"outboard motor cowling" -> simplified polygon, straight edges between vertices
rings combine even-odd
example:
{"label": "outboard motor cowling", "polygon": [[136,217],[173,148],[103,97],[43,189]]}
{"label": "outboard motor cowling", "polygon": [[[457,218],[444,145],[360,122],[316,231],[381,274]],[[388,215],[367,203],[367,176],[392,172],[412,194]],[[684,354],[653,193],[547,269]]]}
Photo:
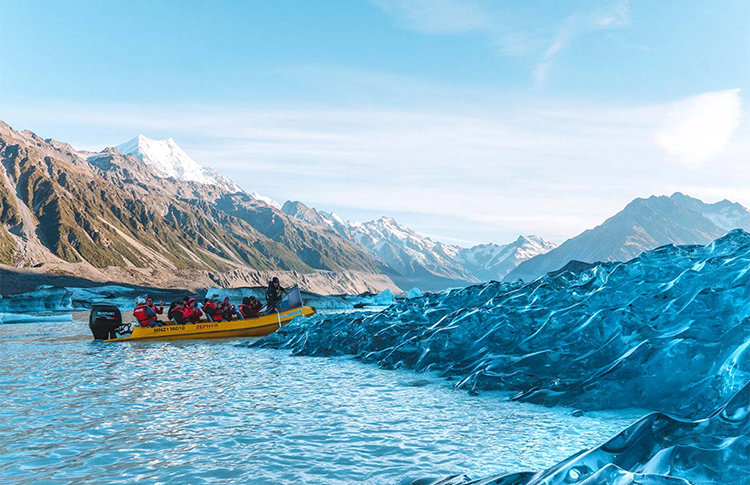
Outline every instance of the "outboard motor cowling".
{"label": "outboard motor cowling", "polygon": [[116,331],[123,326],[121,312],[116,306],[107,304],[93,304],[89,321],[89,326],[95,339],[102,340],[117,338]]}

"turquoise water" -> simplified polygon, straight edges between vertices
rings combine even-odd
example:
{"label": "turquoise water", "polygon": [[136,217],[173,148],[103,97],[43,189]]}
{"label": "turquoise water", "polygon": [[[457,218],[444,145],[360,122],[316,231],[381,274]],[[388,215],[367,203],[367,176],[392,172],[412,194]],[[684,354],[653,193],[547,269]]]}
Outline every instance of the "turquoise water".
{"label": "turquoise water", "polygon": [[343,358],[292,357],[283,351],[246,348],[247,339],[178,342],[106,343],[92,341],[86,323],[70,322],[0,325],[0,484],[95,483],[213,484],[224,483],[281,484],[407,483],[416,478],[464,473],[475,478],[497,473],[546,468],[582,449],[599,444],[642,415],[639,411],[589,413],[580,419],[570,415],[571,410],[508,402],[503,394],[493,393],[471,396],[438,377],[405,371],[389,371]]}

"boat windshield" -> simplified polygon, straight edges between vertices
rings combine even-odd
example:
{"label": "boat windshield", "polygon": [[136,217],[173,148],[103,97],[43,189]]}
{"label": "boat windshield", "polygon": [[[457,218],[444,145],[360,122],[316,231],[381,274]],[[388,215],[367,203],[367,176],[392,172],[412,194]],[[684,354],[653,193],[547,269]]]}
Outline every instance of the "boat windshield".
{"label": "boat windshield", "polygon": [[291,309],[297,308],[303,306],[303,302],[301,292],[298,286],[294,286],[288,291],[282,299],[278,306],[279,311],[285,311]]}

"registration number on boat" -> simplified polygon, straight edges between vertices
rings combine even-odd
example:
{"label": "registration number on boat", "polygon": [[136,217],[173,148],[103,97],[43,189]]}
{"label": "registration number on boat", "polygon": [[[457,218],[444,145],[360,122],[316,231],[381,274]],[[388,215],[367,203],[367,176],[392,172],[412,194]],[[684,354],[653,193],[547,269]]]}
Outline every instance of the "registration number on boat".
{"label": "registration number on boat", "polygon": [[154,333],[162,333],[180,331],[185,330],[186,326],[165,326],[161,327],[155,327],[154,329]]}

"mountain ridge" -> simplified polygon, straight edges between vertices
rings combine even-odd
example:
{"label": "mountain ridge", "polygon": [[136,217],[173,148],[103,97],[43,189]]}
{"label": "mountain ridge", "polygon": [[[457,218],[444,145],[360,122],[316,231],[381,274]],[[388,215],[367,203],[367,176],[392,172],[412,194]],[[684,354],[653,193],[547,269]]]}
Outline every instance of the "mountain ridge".
{"label": "mountain ridge", "polygon": [[[620,212],[558,246],[537,236],[521,236],[507,244],[486,243],[467,248],[436,242],[387,216],[367,222],[348,221],[331,212],[319,211],[298,201],[287,201],[283,206],[267,196],[247,192],[213,169],[200,166],[171,139],[153,140],[142,135],[99,152],[77,151],[69,143],[42,138],[30,131],[16,131],[0,120],[0,264],[15,267],[37,266],[60,272],[78,272],[96,278],[134,279],[143,284],[148,275],[166,282],[170,273],[210,284],[256,283],[257,275],[273,270],[293,276],[318,274],[317,282],[327,289],[308,288],[313,291],[377,291],[384,288],[438,290],[490,280],[532,279],[578,260],[577,268],[600,261],[626,261],[649,249],[666,244],[704,244],[736,227],[750,230],[750,212],[740,204],[725,200],[709,204],[678,192],[673,195],[634,199]],[[357,282],[347,286],[347,278]]]}
{"label": "mountain ridge", "polygon": [[514,242],[504,245],[490,243],[467,248],[436,242],[397,222],[394,218],[386,216],[367,222],[346,221],[335,214],[316,210],[299,201],[288,201],[282,206],[282,211],[316,226],[334,231],[368,251],[372,255],[400,273],[403,277],[394,279],[398,284],[415,284],[425,290],[441,289],[453,286],[463,286],[485,280],[500,280],[521,261],[547,251],[556,245],[537,236],[520,236]]}
{"label": "mountain ridge", "polygon": [[78,152],[64,142],[46,141],[31,132],[17,132],[4,123],[0,127],[0,172],[0,263],[14,267],[41,266],[55,272],[77,272],[101,279],[142,280],[152,274],[154,280],[165,281],[170,275],[192,282],[191,272],[201,275],[203,281],[221,279],[219,275],[276,271],[303,274],[327,272],[326,280],[340,280],[325,284],[327,290],[355,292],[397,288],[380,269],[380,264],[360,249],[336,235],[325,233],[295,220],[242,192],[231,192],[222,184],[212,185],[167,177],[150,169],[142,160],[110,148],[98,153]]}
{"label": "mountain ridge", "polygon": [[622,210],[599,225],[567,240],[555,249],[523,262],[506,276],[505,281],[511,281],[517,279],[532,280],[546,273],[558,270],[573,260],[588,263],[599,261],[627,261],[638,256],[641,252],[670,244],[706,244],[737,228],[750,232],[750,212],[740,204],[724,200],[711,205],[676,191],[672,196],[654,196],[634,199]]}

